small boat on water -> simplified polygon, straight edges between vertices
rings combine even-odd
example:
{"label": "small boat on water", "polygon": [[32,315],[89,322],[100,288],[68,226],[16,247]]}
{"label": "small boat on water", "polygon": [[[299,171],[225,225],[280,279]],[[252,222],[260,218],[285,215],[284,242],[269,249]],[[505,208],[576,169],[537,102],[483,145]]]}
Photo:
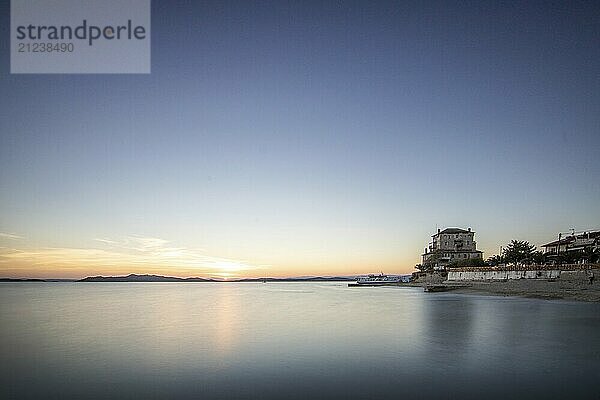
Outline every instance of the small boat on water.
{"label": "small boat on water", "polygon": [[380,273],[379,275],[371,274],[364,276],[358,277],[356,281],[357,285],[382,285],[398,283],[402,283],[402,277],[395,275],[387,275]]}

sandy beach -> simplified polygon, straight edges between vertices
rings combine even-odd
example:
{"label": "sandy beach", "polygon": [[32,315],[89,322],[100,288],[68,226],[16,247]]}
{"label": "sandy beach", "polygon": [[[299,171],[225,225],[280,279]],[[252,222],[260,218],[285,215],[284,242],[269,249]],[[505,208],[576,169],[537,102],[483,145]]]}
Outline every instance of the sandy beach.
{"label": "sandy beach", "polygon": [[484,281],[454,282],[446,281],[437,276],[429,276],[426,281],[412,282],[410,286],[443,285],[455,293],[492,295],[499,296],[518,296],[532,298],[549,299],[553,300],[557,299],[592,302],[600,302],[600,284],[598,278],[600,274],[600,269],[593,269],[595,278],[592,284],[589,284],[588,276],[586,271],[563,271],[558,279],[552,281],[537,279],[523,279],[503,281]]}

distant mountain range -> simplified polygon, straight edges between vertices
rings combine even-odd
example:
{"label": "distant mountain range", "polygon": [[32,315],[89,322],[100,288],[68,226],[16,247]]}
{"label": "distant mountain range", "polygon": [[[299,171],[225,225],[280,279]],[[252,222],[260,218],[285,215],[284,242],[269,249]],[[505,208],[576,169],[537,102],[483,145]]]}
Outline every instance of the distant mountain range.
{"label": "distant mountain range", "polygon": [[126,276],[97,276],[87,277],[77,281],[80,282],[212,282],[217,281],[212,279],[196,278],[183,278],[144,274],[144,275],[131,274]]}
{"label": "distant mountain range", "polygon": [[224,281],[224,280],[200,278],[196,277],[186,278],[171,277],[158,275],[143,275],[131,274],[126,276],[111,276],[107,277],[103,276],[97,276],[87,277],[80,280],[77,282],[294,282],[315,281],[319,282],[338,281],[351,281],[355,280],[355,277],[344,276],[342,277],[302,277],[280,278],[249,278],[230,280]]}

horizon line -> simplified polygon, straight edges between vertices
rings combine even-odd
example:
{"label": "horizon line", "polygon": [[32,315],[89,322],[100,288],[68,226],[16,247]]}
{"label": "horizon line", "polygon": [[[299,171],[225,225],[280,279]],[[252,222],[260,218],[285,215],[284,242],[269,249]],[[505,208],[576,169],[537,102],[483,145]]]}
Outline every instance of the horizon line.
{"label": "horizon line", "polygon": [[[63,281],[79,281],[91,278],[116,278],[139,277],[152,277],[169,278],[185,280],[203,279],[204,280],[216,282],[232,282],[250,280],[273,279],[277,280],[288,279],[303,279],[326,278],[330,279],[337,278],[351,278],[369,274],[371,273],[343,275],[312,275],[290,276],[277,277],[275,276],[251,277],[239,277],[228,279],[229,278],[208,277],[194,276],[188,277],[184,277],[168,275],[149,274],[147,273],[143,274],[129,273],[130,274],[118,275],[90,275],[80,278],[68,278],[46,277],[42,278],[22,277],[0,277],[0,280],[35,280],[42,281],[46,280]],[[388,274],[401,276],[410,274]]]}

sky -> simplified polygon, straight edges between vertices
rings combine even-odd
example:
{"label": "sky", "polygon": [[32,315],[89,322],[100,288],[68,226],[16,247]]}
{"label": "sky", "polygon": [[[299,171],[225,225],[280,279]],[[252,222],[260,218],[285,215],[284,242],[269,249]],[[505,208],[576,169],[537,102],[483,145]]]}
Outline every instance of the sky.
{"label": "sky", "polygon": [[349,275],[373,272],[410,273],[437,227],[471,227],[486,259],[513,238],[539,245],[554,240],[559,232],[600,228],[600,6],[598,2],[421,2],[294,2],[152,1],[151,75],[9,74],[9,2],[0,3],[0,277],[73,278],[134,273],[231,278],[270,276]]}

